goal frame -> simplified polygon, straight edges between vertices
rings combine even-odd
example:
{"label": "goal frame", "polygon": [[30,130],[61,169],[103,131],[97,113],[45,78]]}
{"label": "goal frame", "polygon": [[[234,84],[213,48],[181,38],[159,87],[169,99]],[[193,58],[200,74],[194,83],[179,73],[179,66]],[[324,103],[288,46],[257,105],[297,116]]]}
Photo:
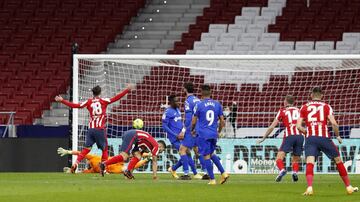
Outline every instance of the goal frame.
{"label": "goal frame", "polygon": [[[147,60],[161,60],[159,59],[168,60],[206,60],[210,58],[213,60],[272,60],[270,59],[277,60],[337,60],[356,59],[360,60],[360,55],[352,54],[341,54],[335,55],[331,54],[327,55],[146,55],[138,54],[140,55],[117,54],[74,54],[73,57],[72,79],[73,83],[72,87],[73,89],[72,94],[73,98],[72,102],[79,103],[79,91],[78,87],[79,75],[79,59],[117,59],[115,60],[123,59],[134,60],[138,59]],[[72,125],[72,150],[78,150],[78,118],[73,118]],[[78,109],[72,109],[72,117],[78,117]],[[72,156],[72,162],[76,162],[76,156]]]}

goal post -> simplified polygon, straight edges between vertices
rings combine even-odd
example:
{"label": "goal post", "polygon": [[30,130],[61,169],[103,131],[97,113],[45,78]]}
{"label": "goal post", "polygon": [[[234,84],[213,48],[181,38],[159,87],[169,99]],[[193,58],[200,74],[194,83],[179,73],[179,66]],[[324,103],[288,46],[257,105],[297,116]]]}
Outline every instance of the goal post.
{"label": "goal post", "polygon": [[[119,153],[122,133],[131,128],[131,123],[136,117],[144,120],[144,129],[156,138],[166,140],[166,135],[161,127],[161,117],[167,103],[165,98],[172,94],[177,95],[180,99],[182,113],[185,95],[181,86],[186,82],[193,82],[195,86],[195,95],[199,95],[199,87],[205,83],[211,86],[213,98],[218,100],[222,103],[227,120],[224,132],[225,137],[219,140],[217,151],[226,170],[232,173],[276,173],[274,165],[276,154],[281,144],[284,130],[281,124],[272,133],[270,138],[260,145],[256,145],[256,140],[262,136],[278,111],[283,105],[284,96],[290,94],[295,97],[295,106],[300,107],[310,99],[310,91],[312,87],[319,86],[325,91],[324,101],[332,106],[340,126],[340,132],[345,142],[338,147],[349,173],[360,173],[360,132],[360,55],[202,55],[113,55],[99,54],[89,55],[75,54],[73,64],[73,102],[81,102],[92,96],[90,89],[99,84],[102,88],[102,97],[112,97],[123,89],[126,83],[135,83],[135,89],[125,97],[109,106],[107,111],[108,119],[107,131],[109,142],[110,154],[115,155]],[[72,142],[73,150],[82,150],[87,129],[88,113],[86,109],[73,109]],[[178,153],[168,145],[166,152],[161,156],[159,164],[160,171],[166,172],[167,167],[176,162],[179,158]],[[332,173],[336,172],[336,165],[323,155],[318,158],[316,171],[323,173]],[[286,159],[287,169],[291,170],[290,155]],[[149,172],[151,167],[147,165],[139,171]],[[91,152],[99,153],[95,146]],[[304,161],[299,170],[303,171]],[[236,118],[232,112],[233,108],[236,112]],[[79,167],[84,169],[84,164]]]}

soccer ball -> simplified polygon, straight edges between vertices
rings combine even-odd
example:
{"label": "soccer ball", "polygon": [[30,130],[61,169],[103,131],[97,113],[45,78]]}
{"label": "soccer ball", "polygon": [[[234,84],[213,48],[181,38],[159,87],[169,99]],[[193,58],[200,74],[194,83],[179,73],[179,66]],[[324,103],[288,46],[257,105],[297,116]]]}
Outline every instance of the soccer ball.
{"label": "soccer ball", "polygon": [[135,119],[133,122],[133,128],[138,129],[142,129],[144,125],[143,120],[142,120],[138,118],[139,119]]}

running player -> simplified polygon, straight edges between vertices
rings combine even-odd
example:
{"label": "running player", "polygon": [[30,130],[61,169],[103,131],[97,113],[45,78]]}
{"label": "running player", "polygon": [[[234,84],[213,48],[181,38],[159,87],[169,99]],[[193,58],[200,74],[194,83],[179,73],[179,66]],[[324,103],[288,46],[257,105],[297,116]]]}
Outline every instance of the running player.
{"label": "running player", "polygon": [[302,134],[297,130],[296,125],[297,120],[300,116],[299,109],[293,106],[294,104],[294,98],[291,94],[285,97],[284,104],[286,108],[281,108],[278,112],[275,118],[264,135],[262,139],[258,140],[257,143],[258,144],[262,143],[271,133],[281,120],[285,127],[285,131],[284,138],[276,158],[276,164],[280,172],[279,173],[275,180],[276,182],[280,182],[287,172],[284,167],[284,163],[283,161],[287,153],[292,152],[292,170],[293,168],[292,178],[294,182],[298,181],[298,176],[297,174],[299,170],[299,165],[300,157],[303,151],[303,146],[304,138]]}

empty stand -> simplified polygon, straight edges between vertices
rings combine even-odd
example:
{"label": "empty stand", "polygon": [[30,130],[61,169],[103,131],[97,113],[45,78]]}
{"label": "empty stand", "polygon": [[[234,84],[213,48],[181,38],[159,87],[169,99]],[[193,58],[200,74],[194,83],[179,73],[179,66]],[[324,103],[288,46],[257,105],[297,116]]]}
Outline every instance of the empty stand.
{"label": "empty stand", "polygon": [[[108,43],[114,41],[116,36],[130,21],[131,17],[135,16],[140,8],[144,7],[145,0],[55,0],[39,1],[5,0],[0,3],[0,67],[2,71],[0,78],[0,93],[0,111],[16,111],[15,124],[33,124],[36,119],[41,118],[43,110],[49,110],[54,95],[66,93],[70,81],[71,49],[72,43],[77,42],[80,46],[80,53],[97,53],[105,51]],[[6,119],[0,119],[1,123],[5,123]]]}

